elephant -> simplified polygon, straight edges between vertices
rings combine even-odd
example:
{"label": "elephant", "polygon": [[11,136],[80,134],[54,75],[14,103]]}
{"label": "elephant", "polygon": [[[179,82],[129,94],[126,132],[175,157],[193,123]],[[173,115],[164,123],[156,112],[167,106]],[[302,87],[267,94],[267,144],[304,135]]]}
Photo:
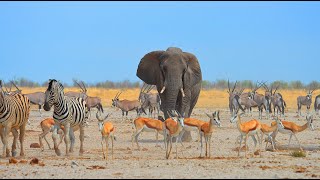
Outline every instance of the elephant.
{"label": "elephant", "polygon": [[[165,51],[161,50],[157,51],[153,51],[147,54],[141,59],[137,69],[136,75],[143,81],[148,84],[156,86],[162,102],[160,108],[163,112],[166,119],[169,117],[167,111],[176,110],[186,118],[191,116],[192,111],[198,100],[201,88],[202,76],[200,65],[195,55],[187,52],[183,52],[180,48],[174,47],[170,47]],[[184,141],[190,141],[191,137],[190,133],[184,133],[186,134],[183,138]]]}

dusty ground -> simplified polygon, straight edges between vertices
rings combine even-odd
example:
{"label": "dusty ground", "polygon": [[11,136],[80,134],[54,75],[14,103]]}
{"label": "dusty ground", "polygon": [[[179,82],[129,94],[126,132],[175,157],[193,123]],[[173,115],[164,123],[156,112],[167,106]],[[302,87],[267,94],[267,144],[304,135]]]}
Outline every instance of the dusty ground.
{"label": "dusty ground", "polygon": [[[114,154],[114,159],[111,159],[111,154],[109,154],[109,160],[103,160],[100,142],[101,138],[94,112],[92,114],[89,126],[86,128],[85,149],[86,153],[80,157],[78,152],[79,150],[79,132],[76,132],[76,138],[75,152],[69,157],[64,157],[65,147],[63,143],[60,148],[64,154],[60,157],[56,156],[53,150],[49,150],[45,143],[45,149],[42,153],[40,149],[30,148],[30,143],[38,143],[38,136],[41,132],[39,124],[44,117],[50,117],[53,112],[45,112],[41,119],[37,110],[31,110],[31,124],[27,126],[27,131],[25,143],[26,157],[16,157],[19,163],[15,164],[9,163],[9,158],[0,158],[0,178],[118,178],[320,178],[320,158],[319,151],[306,151],[307,156],[303,158],[292,157],[289,155],[292,150],[285,150],[273,152],[269,151],[262,151],[262,157],[253,155],[253,141],[249,138],[249,158],[245,158],[242,151],[239,158],[234,150],[239,145],[234,142],[239,134],[235,124],[231,124],[229,120],[230,115],[226,109],[222,109],[220,113],[222,124],[222,128],[216,128],[212,138],[211,155],[211,159],[199,158],[200,151],[198,142],[184,143],[185,148],[178,144],[178,159],[174,159],[176,154],[174,150],[169,160],[165,160],[165,151],[159,147],[155,147],[155,133],[149,132],[142,133],[140,139],[141,151],[138,151],[136,145],[132,149],[131,142],[132,126],[130,121],[121,121],[121,111],[115,111],[115,109],[105,107],[105,111],[113,113],[109,120],[115,124],[117,141],[115,141]],[[307,130],[298,134],[298,138],[304,146],[311,145],[318,147],[320,143],[319,128],[319,117],[314,122],[316,130],[314,131]],[[208,120],[205,112],[210,113],[216,110],[211,108],[195,108],[192,116],[201,119]],[[287,118],[301,125],[305,123],[305,120],[296,118],[294,112],[289,112]],[[289,136],[280,134],[276,137],[280,144],[287,144]],[[43,165],[30,165],[29,162],[34,157],[38,158]],[[130,118],[134,118],[136,115],[134,111],[129,113]],[[265,123],[270,124],[271,120],[261,120]],[[50,133],[47,137],[53,145]],[[297,142],[293,139],[291,144],[296,145]],[[249,120],[251,117],[244,117],[243,120]],[[193,132],[194,140],[197,133]],[[257,117],[257,112],[254,112],[254,117]],[[159,136],[161,140],[163,136]]]}

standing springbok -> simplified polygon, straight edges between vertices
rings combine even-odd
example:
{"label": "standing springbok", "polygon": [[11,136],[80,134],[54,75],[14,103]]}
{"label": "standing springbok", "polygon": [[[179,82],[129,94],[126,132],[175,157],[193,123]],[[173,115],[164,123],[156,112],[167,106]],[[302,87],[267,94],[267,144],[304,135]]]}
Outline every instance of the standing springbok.
{"label": "standing springbok", "polygon": [[[30,110],[30,103],[29,99],[25,96],[19,93],[13,95],[9,95],[4,92],[2,88],[2,81],[0,81],[0,128],[1,138],[3,145],[3,153],[2,157],[10,157],[10,152],[8,144],[9,133],[12,132],[14,137],[13,136],[12,151],[12,157],[16,156],[17,152],[16,152],[18,136],[20,141],[20,156],[25,156],[23,143],[24,141],[26,124],[28,121]],[[20,134],[18,133],[18,129],[20,130]]]}
{"label": "standing springbok", "polygon": [[[255,147],[254,151],[255,151],[257,143],[255,140],[254,135],[256,134],[258,138],[259,143],[260,142],[259,135],[261,131],[261,123],[257,120],[255,119],[242,123],[240,118],[242,114],[244,114],[245,113],[238,114],[238,111],[237,114],[233,117],[230,120],[231,123],[237,122],[237,128],[240,133],[240,140],[238,152],[238,156],[240,156],[240,153],[242,141],[242,140],[245,135],[245,147],[247,147],[247,142],[248,136],[252,136],[255,142]],[[245,148],[245,157],[247,157],[247,148]],[[260,148],[260,153],[261,151],[261,146]],[[261,153],[260,154],[261,156]]]}
{"label": "standing springbok", "polygon": [[[300,150],[303,150],[301,146],[300,142],[297,137],[296,134],[305,130],[308,128],[313,131],[314,130],[313,121],[313,116],[309,114],[306,117],[307,123],[301,126],[302,125],[298,125],[293,122],[286,121],[282,120],[282,122],[284,126],[284,128],[278,128],[272,135],[272,136],[275,142],[275,138],[278,132],[282,133],[283,134],[289,134],[290,136],[288,146],[290,145],[291,140],[292,136],[294,136],[299,144]],[[272,122],[272,126],[276,124],[276,122]]]}
{"label": "standing springbok", "polygon": [[203,146],[202,139],[203,135],[205,140],[206,146],[206,151],[205,156],[210,158],[210,154],[211,140],[214,125],[216,125],[219,127],[221,127],[220,117],[219,115],[219,111],[215,111],[211,117],[208,113],[207,116],[209,116],[210,120],[209,122],[205,122],[205,123],[201,125],[199,134],[200,136],[200,142],[201,146],[200,157],[202,156],[202,152]]}
{"label": "standing springbok", "polygon": [[[46,136],[49,132],[53,132],[55,123],[53,118],[47,118],[43,120],[42,120],[40,124],[42,131],[42,132],[39,136],[39,141],[40,147],[43,152],[44,149],[44,145],[43,147],[42,139],[44,138],[49,148],[50,149],[51,149],[50,144],[46,138]],[[58,145],[59,146],[62,142],[64,136],[63,131],[64,127],[62,125],[58,131],[58,133],[60,137],[60,141]]]}
{"label": "standing springbok", "polygon": [[309,112],[310,107],[312,103],[312,94],[315,89],[311,91],[310,92],[310,88],[306,96],[299,96],[297,99],[298,112],[298,116],[302,116],[301,111],[301,109],[302,105],[308,106],[307,107],[307,111]]}
{"label": "standing springbok", "polygon": [[177,111],[175,110],[171,112],[168,111],[169,118],[165,120],[164,125],[164,135],[166,144],[165,149],[166,147],[166,159],[169,159],[172,147],[172,142],[174,136],[176,139],[175,145],[176,147],[176,160],[178,157],[177,143],[179,140],[181,141],[183,126],[184,128],[184,117]]}
{"label": "standing springbok", "polygon": [[158,93],[150,93],[150,92],[154,86],[152,85],[148,85],[145,83],[144,83],[140,91],[139,98],[140,103],[143,104],[143,108],[146,109],[148,108],[149,110],[149,117],[151,117],[154,110],[154,117],[154,119],[156,115],[155,114],[156,113],[155,110],[157,110],[157,115],[159,116],[161,101],[160,97]]}
{"label": "standing springbok", "polygon": [[135,127],[135,131],[132,135],[132,148],[133,146],[133,142],[135,138],[135,141],[139,150],[140,150],[140,147],[138,141],[139,135],[143,132],[156,132],[156,146],[158,146],[158,136],[159,132],[162,136],[163,134],[163,123],[162,121],[158,119],[147,118],[141,117],[137,117],[133,122],[133,126]]}
{"label": "standing springbok", "polygon": [[266,124],[261,123],[261,139],[260,143],[262,146],[263,136],[266,135],[268,136],[268,139],[266,143],[265,149],[267,148],[268,142],[271,142],[273,150],[275,150],[275,146],[274,145],[275,143],[271,135],[274,132],[279,128],[284,128],[284,127],[281,120],[277,117],[276,118],[276,122],[277,124],[270,126],[269,126]]}
{"label": "standing springbok", "polygon": [[[99,131],[101,132],[102,138],[101,142],[103,155],[103,158],[107,160],[108,158],[109,138],[111,139],[112,151],[111,149],[112,158],[113,160],[113,153],[115,136],[114,135],[115,129],[114,125],[110,122],[105,122],[106,120],[110,115],[111,114],[106,115],[105,118],[102,118],[98,116],[99,111],[97,111],[96,116],[96,117],[98,121]],[[106,144],[106,156],[105,154],[103,146],[104,140]]]}
{"label": "standing springbok", "polygon": [[128,113],[129,111],[136,110],[137,114],[137,118],[139,115],[139,111],[141,108],[141,104],[138,100],[134,100],[132,101],[124,99],[125,100],[119,100],[119,97],[122,92],[119,93],[118,92],[112,101],[112,106],[115,107],[116,107],[122,110],[122,120],[123,122],[124,113],[126,113],[126,118],[127,120]]}
{"label": "standing springbok", "polygon": [[317,115],[319,116],[320,114],[319,115],[320,105],[320,95],[316,96],[314,104],[314,108]]}

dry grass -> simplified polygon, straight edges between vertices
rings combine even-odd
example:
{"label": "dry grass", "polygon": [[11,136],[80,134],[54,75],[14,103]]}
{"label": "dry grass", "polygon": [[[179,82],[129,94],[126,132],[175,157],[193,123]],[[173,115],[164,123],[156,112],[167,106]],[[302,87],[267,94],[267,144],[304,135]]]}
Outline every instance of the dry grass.
{"label": "dry grass", "polygon": [[[228,108],[228,95],[227,90],[212,89],[210,90],[202,90],[196,106],[197,107],[224,108]],[[121,95],[120,94],[120,99],[124,99],[133,100],[138,98],[140,89],[136,88],[137,89],[116,89],[94,88],[88,88],[88,96],[97,96],[101,98],[103,106],[111,106],[111,100],[118,92],[123,91]],[[285,100],[287,105],[287,110],[292,110],[296,111],[297,107],[296,103],[298,98],[296,97],[306,95],[306,91],[302,90],[282,90],[278,92],[280,92]],[[40,91],[44,92],[47,89],[43,87],[37,88],[27,88],[21,87],[23,93],[28,93]],[[65,88],[65,92],[70,91],[79,91],[79,88]],[[313,92],[313,98],[320,93],[320,89]],[[264,94],[264,90],[259,90],[258,93]],[[248,89],[243,92],[249,91]]]}
{"label": "dry grass", "polygon": [[296,157],[306,157],[306,153],[303,151],[294,151],[290,153],[291,156]]}

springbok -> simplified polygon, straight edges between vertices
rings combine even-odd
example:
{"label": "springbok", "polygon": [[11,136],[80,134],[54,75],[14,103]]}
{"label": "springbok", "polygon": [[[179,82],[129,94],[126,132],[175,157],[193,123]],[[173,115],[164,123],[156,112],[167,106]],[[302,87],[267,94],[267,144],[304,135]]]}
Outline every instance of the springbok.
{"label": "springbok", "polygon": [[128,113],[129,111],[136,110],[137,114],[137,118],[139,115],[139,111],[141,108],[141,104],[138,100],[134,100],[132,101],[124,99],[125,100],[119,100],[119,97],[122,92],[119,93],[118,92],[112,101],[112,106],[115,107],[116,107],[122,110],[122,120],[123,122],[124,113],[126,113],[126,118],[127,120]]}
{"label": "springbok", "polygon": [[297,99],[298,112],[298,116],[302,116],[301,111],[301,106],[303,105],[307,106],[308,113],[312,102],[312,94],[315,89],[311,91],[310,92],[310,88],[306,96],[299,96]]}
{"label": "springbok", "polygon": [[169,118],[165,120],[164,125],[165,126],[164,131],[164,135],[166,144],[165,149],[166,147],[166,159],[169,159],[172,147],[172,140],[174,136],[176,139],[176,160],[178,157],[177,143],[180,139],[181,142],[182,132],[184,125],[184,117],[177,111],[175,110],[171,112],[168,111]]}
{"label": "springbok", "polygon": [[[112,151],[111,149],[112,158],[113,160],[113,153],[115,136],[114,135],[115,129],[114,125],[110,122],[105,122],[106,120],[110,115],[111,114],[107,114],[104,118],[99,117],[98,113],[100,112],[98,111],[97,110],[96,117],[98,121],[99,131],[101,132],[102,138],[101,142],[103,155],[103,158],[107,160],[108,158],[108,153],[109,143],[108,145],[109,138],[111,139]],[[106,156],[103,146],[104,146],[103,144],[105,140],[106,146]]]}
{"label": "springbok", "polygon": [[207,116],[209,116],[210,120],[209,122],[205,122],[205,123],[201,125],[199,134],[200,136],[201,149],[200,154],[200,158],[202,155],[202,147],[203,149],[202,137],[204,136],[206,144],[206,151],[205,156],[210,158],[210,153],[211,141],[211,137],[213,132],[213,128],[215,124],[216,125],[219,127],[221,127],[220,117],[219,115],[219,111],[215,111],[211,117],[208,113]]}
{"label": "springbok", "polygon": [[139,150],[140,150],[140,147],[138,141],[139,135],[143,132],[156,132],[156,146],[158,146],[158,136],[159,132],[162,136],[163,134],[163,121],[162,121],[158,119],[147,118],[141,117],[137,117],[133,122],[133,126],[135,127],[135,131],[132,135],[132,148],[133,146],[133,142],[135,138],[135,141]]}
{"label": "springbok", "polygon": [[273,150],[275,150],[275,146],[274,145],[275,143],[271,135],[274,132],[279,128],[284,128],[284,127],[281,120],[277,117],[276,118],[276,122],[277,124],[270,126],[269,126],[266,124],[261,123],[261,137],[260,142],[262,146],[263,136],[266,135],[268,136],[268,139],[266,143],[265,149],[267,148],[268,142],[271,142]]}
{"label": "springbok", "polygon": [[[237,128],[240,133],[240,140],[238,152],[238,156],[240,156],[240,153],[242,141],[242,140],[245,135],[245,147],[247,147],[247,140],[248,136],[252,136],[252,137],[255,142],[255,149],[257,144],[257,143],[255,140],[254,135],[256,134],[258,138],[259,139],[259,134],[261,131],[261,123],[257,120],[255,119],[242,123],[240,118],[242,114],[244,114],[245,113],[238,114],[238,111],[237,114],[233,117],[230,120],[231,123],[237,122]],[[245,157],[247,157],[247,148],[245,148]],[[260,140],[257,141],[261,142],[260,141]],[[261,153],[260,154],[261,156]]]}
{"label": "springbok", "polygon": [[[296,134],[305,130],[308,128],[313,131],[314,129],[314,127],[312,123],[313,121],[313,116],[309,114],[306,117],[307,123],[301,126],[302,125],[298,125],[293,122],[286,121],[282,120],[282,124],[284,125],[284,128],[278,128],[272,135],[272,136],[275,142],[275,138],[278,132],[282,133],[283,134],[289,134],[290,136],[288,146],[290,145],[291,140],[292,136],[294,136],[299,144],[300,150],[303,150],[301,146],[300,142],[297,137]],[[272,122],[272,126],[277,124],[276,123],[276,122]]]}
{"label": "springbok", "polygon": [[[44,148],[44,145],[43,147],[42,139],[44,138],[49,148],[50,149],[51,149],[50,145],[47,139],[46,140],[46,136],[49,132],[53,132],[54,127],[55,123],[53,118],[47,118],[43,120],[42,120],[40,124],[42,131],[42,132],[39,136],[39,141],[40,147],[43,152]],[[60,141],[58,145],[59,146],[62,142],[64,136],[63,131],[64,127],[62,125],[58,131],[58,133],[60,137]]]}

